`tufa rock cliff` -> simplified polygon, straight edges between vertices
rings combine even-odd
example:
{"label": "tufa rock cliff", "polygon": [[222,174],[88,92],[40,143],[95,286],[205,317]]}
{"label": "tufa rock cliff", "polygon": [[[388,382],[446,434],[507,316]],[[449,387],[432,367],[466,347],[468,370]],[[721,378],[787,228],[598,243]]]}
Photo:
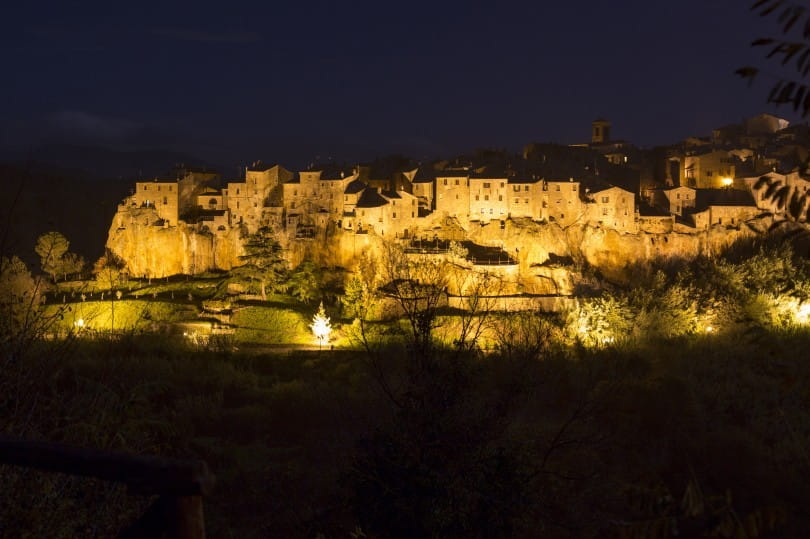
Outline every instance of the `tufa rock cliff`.
{"label": "tufa rock cliff", "polygon": [[174,227],[162,226],[162,222],[153,208],[125,209],[119,208],[110,227],[106,247],[126,261],[130,275],[141,277],[160,277],[177,274],[194,274],[213,269],[227,270],[241,263],[239,258],[243,253],[240,231],[236,229],[203,233],[195,231],[193,227],[181,221]]}

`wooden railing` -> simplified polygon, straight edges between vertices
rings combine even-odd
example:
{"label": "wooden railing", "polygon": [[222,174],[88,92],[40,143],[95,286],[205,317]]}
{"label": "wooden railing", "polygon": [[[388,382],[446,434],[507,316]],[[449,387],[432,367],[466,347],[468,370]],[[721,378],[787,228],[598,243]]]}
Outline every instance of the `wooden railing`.
{"label": "wooden railing", "polygon": [[184,460],[152,456],[137,456],[69,446],[53,443],[21,440],[0,436],[0,464],[4,464],[94,478],[125,484],[132,494],[160,496],[136,522],[119,533],[119,539],[133,539],[163,537],[174,539],[205,539],[205,530],[202,497],[210,493],[214,484],[214,478],[204,461],[196,460]]}

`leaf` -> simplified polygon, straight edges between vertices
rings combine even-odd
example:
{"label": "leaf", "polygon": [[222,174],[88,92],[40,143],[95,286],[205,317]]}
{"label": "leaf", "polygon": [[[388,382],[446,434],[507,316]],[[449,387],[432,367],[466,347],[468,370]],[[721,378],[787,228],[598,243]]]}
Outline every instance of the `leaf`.
{"label": "leaf", "polygon": [[786,34],[789,32],[799,19],[800,17],[804,15],[805,8],[801,6],[793,6],[790,11],[793,12],[791,16],[784,25],[783,30]]}
{"label": "leaf", "polygon": [[737,69],[734,73],[744,79],[748,79],[748,86],[751,87],[759,71],[757,68],[747,66],[742,68]]}
{"label": "leaf", "polygon": [[768,45],[772,44],[775,41],[771,38],[761,38],[754,40],[751,44],[752,47]]}
{"label": "leaf", "polygon": [[752,11],[757,9],[763,5],[768,3],[769,2],[774,1],[772,0],[759,0],[755,1],[751,8]]}
{"label": "leaf", "polygon": [[797,53],[805,47],[802,43],[792,43],[790,44],[786,44],[784,49],[785,55],[782,62],[782,65],[786,65]]}
{"label": "leaf", "polygon": [[774,102],[778,104],[787,103],[791,102],[791,95],[793,95],[793,89],[796,88],[796,83],[791,81],[783,86],[781,92],[780,90],[779,95]]}
{"label": "leaf", "polygon": [[797,66],[800,71],[806,67],[808,59],[810,59],[810,48],[805,48],[805,51],[801,54],[797,60]]}
{"label": "leaf", "polygon": [[760,16],[764,17],[771,14],[783,4],[785,0],[775,0],[771,5],[766,7],[760,12]]}
{"label": "leaf", "polygon": [[772,181],[770,177],[766,176],[763,176],[758,179],[754,185],[754,190],[759,190],[763,188],[764,186],[768,186],[771,185]]}

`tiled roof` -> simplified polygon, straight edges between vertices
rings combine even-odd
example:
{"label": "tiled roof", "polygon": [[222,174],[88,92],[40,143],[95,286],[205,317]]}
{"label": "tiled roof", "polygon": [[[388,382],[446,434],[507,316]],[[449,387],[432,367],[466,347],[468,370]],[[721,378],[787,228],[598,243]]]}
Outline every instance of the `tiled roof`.
{"label": "tiled roof", "polygon": [[368,186],[363,182],[358,179],[355,179],[346,186],[344,193],[347,194],[354,194],[358,193]]}
{"label": "tiled roof", "polygon": [[356,207],[361,208],[370,208],[379,207],[389,204],[388,200],[378,193],[376,189],[369,189],[364,190],[357,203]]}

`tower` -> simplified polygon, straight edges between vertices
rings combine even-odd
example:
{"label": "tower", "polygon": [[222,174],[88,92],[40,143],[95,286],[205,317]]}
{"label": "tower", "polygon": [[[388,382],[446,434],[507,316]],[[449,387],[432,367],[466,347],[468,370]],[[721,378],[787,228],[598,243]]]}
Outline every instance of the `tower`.
{"label": "tower", "polygon": [[598,119],[592,122],[592,144],[602,144],[610,141],[610,132],[611,124],[609,121],[602,119]]}

